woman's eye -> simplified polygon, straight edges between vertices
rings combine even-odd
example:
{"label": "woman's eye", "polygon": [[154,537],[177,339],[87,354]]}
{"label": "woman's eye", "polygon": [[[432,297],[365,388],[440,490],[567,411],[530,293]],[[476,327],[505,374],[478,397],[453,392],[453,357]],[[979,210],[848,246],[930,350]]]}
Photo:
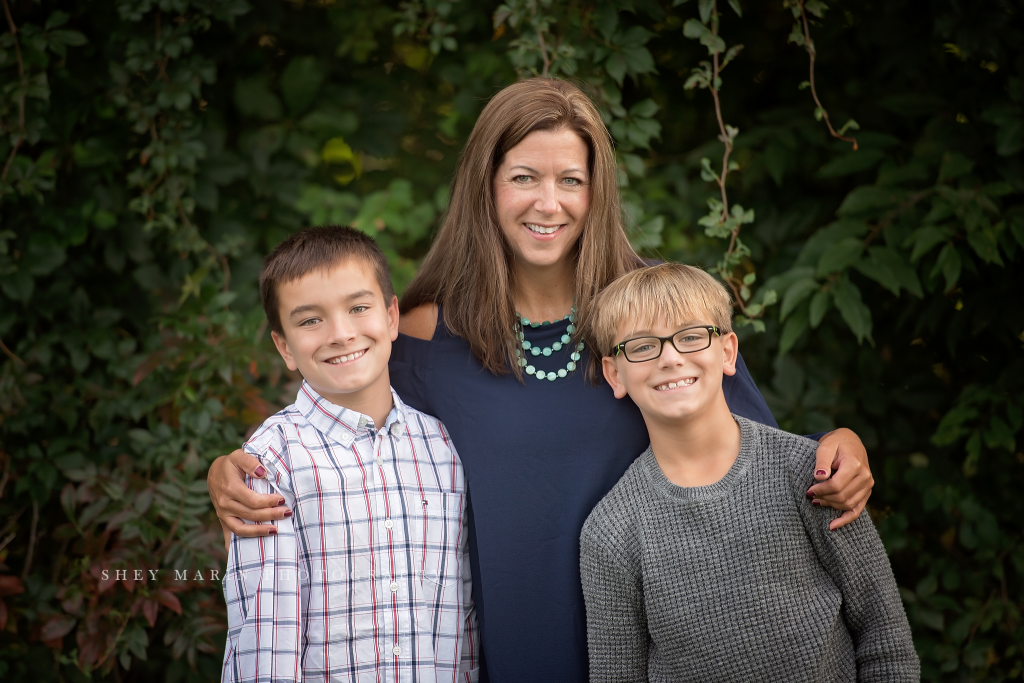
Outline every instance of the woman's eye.
{"label": "woman's eye", "polygon": [[584,183],[581,179],[573,177],[568,177],[564,179],[564,183],[571,186],[580,186]]}
{"label": "woman's eye", "polygon": [[528,182],[532,179],[530,175],[520,175],[513,177],[513,182],[521,184]]}

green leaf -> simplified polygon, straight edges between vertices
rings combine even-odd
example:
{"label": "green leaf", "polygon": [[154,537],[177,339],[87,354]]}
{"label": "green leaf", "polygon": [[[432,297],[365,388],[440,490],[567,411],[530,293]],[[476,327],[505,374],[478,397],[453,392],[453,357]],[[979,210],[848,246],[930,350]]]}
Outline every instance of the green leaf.
{"label": "green leaf", "polygon": [[943,157],[939,173],[939,183],[944,182],[970,173],[974,166],[974,162],[959,153],[951,152],[946,152]]}
{"label": "green leaf", "polygon": [[900,95],[890,96],[879,100],[878,104],[882,107],[897,114],[913,118],[935,113],[947,105],[946,101],[934,95],[926,93],[908,93]]}
{"label": "green leaf", "polygon": [[924,295],[916,272],[903,258],[898,252],[888,247],[873,246],[869,250],[871,258],[886,267],[895,277],[901,288],[920,298]]}
{"label": "green leaf", "polygon": [[609,56],[604,65],[605,70],[608,74],[620,87],[623,83],[627,67],[626,61],[622,54],[618,52],[614,52]]}
{"label": "green leaf", "polygon": [[713,8],[714,8],[715,0],[698,0],[698,8],[701,20],[705,25],[710,20]]}
{"label": "green leaf", "polygon": [[797,308],[795,312],[787,319],[783,327],[780,337],[778,356],[783,356],[791,350],[799,338],[808,327],[808,306],[804,305]]}
{"label": "green leaf", "polygon": [[48,17],[45,24],[45,30],[49,31],[53,29],[57,28],[66,24],[70,17],[66,12],[60,11],[58,10],[51,13]]}
{"label": "green leaf", "polygon": [[862,186],[851,191],[844,200],[836,213],[841,216],[861,213],[873,209],[890,207],[898,203],[906,197],[906,192],[898,189],[873,186]]}
{"label": "green leaf", "polygon": [[962,266],[961,258],[956,248],[953,244],[947,244],[940,253],[931,273],[929,278],[934,278],[941,272],[945,279],[946,283],[944,291],[948,293],[955,287],[960,275]]}
{"label": "green leaf", "polygon": [[833,296],[835,304],[843,319],[854,333],[859,343],[866,339],[872,342],[872,321],[870,309],[863,303],[860,291],[848,278],[843,277],[836,282],[833,288]]}
{"label": "green leaf", "polygon": [[234,92],[234,102],[243,115],[264,120],[275,120],[281,118],[283,110],[280,100],[270,89],[267,79],[263,76],[257,76],[239,82],[236,86]]}
{"label": "green leaf", "polygon": [[874,149],[862,149],[837,158],[827,163],[819,170],[818,175],[825,178],[839,177],[868,170],[878,164],[885,156],[884,152]]}
{"label": "green leaf", "polygon": [[306,110],[312,103],[323,81],[325,76],[317,58],[310,56],[299,56],[293,58],[283,72],[281,78],[281,89],[285,100],[292,115],[296,115]]}
{"label": "green leaf", "polygon": [[653,100],[649,98],[641,101],[634,105],[630,109],[630,116],[636,117],[649,118],[653,116],[659,109],[658,104]]}
{"label": "green leaf", "polygon": [[728,0],[730,6],[739,17],[742,17],[742,12],[740,4],[738,0]]}
{"label": "green leaf", "polygon": [[910,259],[911,263],[915,262],[937,245],[950,238],[951,234],[948,228],[941,227],[929,227],[918,228],[907,240],[903,246],[913,245],[913,250]]}
{"label": "green leaf", "polygon": [[859,260],[864,249],[863,240],[851,237],[840,240],[828,247],[821,256],[817,265],[816,275],[820,278],[835,272],[841,271],[849,267]]}
{"label": "green leaf", "polygon": [[831,294],[826,291],[819,291],[812,297],[809,309],[809,316],[808,320],[812,329],[817,329],[823,319],[826,312],[831,308],[832,300]]}
{"label": "green leaf", "polygon": [[855,266],[857,271],[875,281],[894,294],[898,296],[900,287],[899,282],[895,274],[885,265],[874,258],[869,258],[860,261]]}
{"label": "green leaf", "polygon": [[784,321],[793,310],[819,289],[818,283],[812,278],[806,278],[794,282],[786,291],[783,297],[780,312],[780,320]]}
{"label": "green leaf", "polygon": [[999,253],[996,234],[992,227],[988,226],[977,229],[968,232],[967,237],[967,242],[982,260],[988,263],[993,263],[1000,266],[1004,265],[1003,261]]}

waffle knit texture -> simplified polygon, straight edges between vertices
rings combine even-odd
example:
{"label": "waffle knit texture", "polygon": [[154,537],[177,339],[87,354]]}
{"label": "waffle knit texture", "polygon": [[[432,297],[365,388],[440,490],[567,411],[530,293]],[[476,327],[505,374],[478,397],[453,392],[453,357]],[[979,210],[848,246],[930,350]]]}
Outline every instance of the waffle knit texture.
{"label": "waffle knit texture", "polygon": [[648,448],[590,514],[581,534],[581,573],[586,606],[591,682],[770,681],[919,681],[920,672],[909,626],[883,545],[867,513],[840,530],[830,531],[827,525],[840,513],[830,508],[813,506],[805,493],[814,482],[816,442],[737,417],[741,430],[741,449],[736,461],[722,480],[708,486],[685,488],[670,483]]}

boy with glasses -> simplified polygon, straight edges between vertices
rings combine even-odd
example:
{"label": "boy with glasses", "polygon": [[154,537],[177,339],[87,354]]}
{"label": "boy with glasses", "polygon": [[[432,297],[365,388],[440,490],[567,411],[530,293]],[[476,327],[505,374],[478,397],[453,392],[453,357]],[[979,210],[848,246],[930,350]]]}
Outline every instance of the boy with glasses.
{"label": "boy with glasses", "polygon": [[600,293],[588,340],[604,353],[603,373],[618,399],[629,395],[642,411],[652,443],[590,515],[581,534],[581,573],[586,604],[591,681],[917,681],[920,674],[908,624],[884,549],[867,514],[833,533],[828,527],[836,512],[806,497],[815,458],[815,442],[731,415],[723,395],[722,377],[734,373],[739,341],[731,329],[731,300],[723,287],[704,271],[678,264],[663,264],[626,274]]}

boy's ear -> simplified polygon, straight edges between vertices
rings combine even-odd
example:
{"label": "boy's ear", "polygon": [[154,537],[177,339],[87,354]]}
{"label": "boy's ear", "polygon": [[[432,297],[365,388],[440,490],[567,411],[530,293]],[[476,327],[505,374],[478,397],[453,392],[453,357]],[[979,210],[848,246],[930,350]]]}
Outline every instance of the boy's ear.
{"label": "boy's ear", "polygon": [[396,341],[398,334],[400,316],[399,312],[398,297],[394,295],[388,307],[389,328],[391,341]]}
{"label": "boy's ear", "polygon": [[298,367],[289,348],[285,336],[272,330],[271,335],[274,344],[289,370],[293,371],[297,371]]}
{"label": "boy's ear", "polygon": [[615,362],[615,358],[610,356],[606,356],[602,358],[602,369],[604,377],[613,390],[614,396],[618,399],[624,398],[627,394],[625,387],[620,379],[617,366]]}
{"label": "boy's ear", "polygon": [[723,352],[723,374],[731,376],[736,374],[736,365],[738,354],[738,337],[733,331],[721,336]]}

